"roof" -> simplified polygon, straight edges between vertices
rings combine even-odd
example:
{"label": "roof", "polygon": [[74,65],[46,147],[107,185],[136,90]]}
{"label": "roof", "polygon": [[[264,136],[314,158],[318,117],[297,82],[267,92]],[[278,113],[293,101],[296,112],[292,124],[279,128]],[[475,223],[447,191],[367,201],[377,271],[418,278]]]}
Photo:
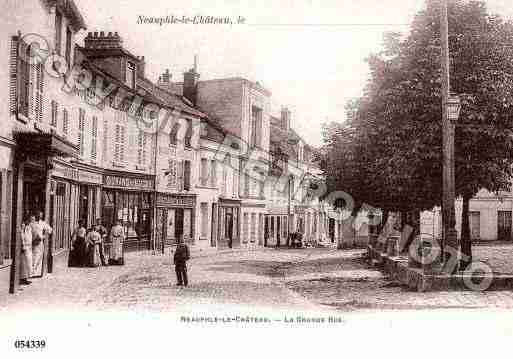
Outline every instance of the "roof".
{"label": "roof", "polygon": [[180,110],[199,117],[202,118],[207,118],[208,115],[192,106],[194,105],[183,96],[175,94],[165,90],[158,86],[150,80],[146,78],[142,77],[138,77],[136,84],[148,92],[153,96],[166,104],[170,107],[176,108]]}

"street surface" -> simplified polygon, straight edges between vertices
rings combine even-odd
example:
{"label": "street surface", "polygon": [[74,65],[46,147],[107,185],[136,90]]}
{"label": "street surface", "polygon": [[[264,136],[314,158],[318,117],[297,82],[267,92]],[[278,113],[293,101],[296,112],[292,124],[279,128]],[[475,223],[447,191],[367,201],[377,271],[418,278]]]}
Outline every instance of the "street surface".
{"label": "street surface", "polygon": [[190,285],[186,288],[177,287],[170,254],[162,255],[153,255],[149,252],[127,254],[126,265],[95,268],[68,268],[42,279],[36,279],[16,295],[0,296],[0,314],[39,310],[109,311],[179,312],[184,310],[221,308],[232,305],[255,309],[352,312],[357,311],[435,309],[508,309],[513,307],[513,291],[478,292],[434,292],[422,293],[412,292],[388,280],[378,271],[368,267],[363,258],[364,250],[341,250],[327,249],[261,249],[253,251],[239,251],[194,255],[189,264]]}

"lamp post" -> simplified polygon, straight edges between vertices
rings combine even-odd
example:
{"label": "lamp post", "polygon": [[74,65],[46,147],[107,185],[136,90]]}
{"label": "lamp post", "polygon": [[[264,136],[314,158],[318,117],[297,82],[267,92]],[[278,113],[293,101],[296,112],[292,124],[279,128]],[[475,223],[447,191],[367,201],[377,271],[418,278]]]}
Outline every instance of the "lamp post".
{"label": "lamp post", "polygon": [[450,95],[450,78],[448,32],[448,15],[447,0],[441,0],[441,52],[442,78],[442,120],[443,142],[443,193],[442,208],[443,234],[441,246],[442,252],[442,260],[444,264],[448,262],[450,256],[458,253],[459,246],[455,224],[455,165],[454,150],[455,124],[458,119],[461,106],[459,97]]}

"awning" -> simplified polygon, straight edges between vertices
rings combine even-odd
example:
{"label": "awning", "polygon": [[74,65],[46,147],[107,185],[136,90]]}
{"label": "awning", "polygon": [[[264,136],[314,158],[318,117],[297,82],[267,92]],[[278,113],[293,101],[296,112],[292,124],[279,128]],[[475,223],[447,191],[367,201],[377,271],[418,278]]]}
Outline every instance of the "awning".
{"label": "awning", "polygon": [[79,150],[78,146],[73,144],[67,140],[53,133],[22,132],[14,133],[14,139],[19,150],[26,153],[37,154],[45,156],[61,156],[79,158]]}

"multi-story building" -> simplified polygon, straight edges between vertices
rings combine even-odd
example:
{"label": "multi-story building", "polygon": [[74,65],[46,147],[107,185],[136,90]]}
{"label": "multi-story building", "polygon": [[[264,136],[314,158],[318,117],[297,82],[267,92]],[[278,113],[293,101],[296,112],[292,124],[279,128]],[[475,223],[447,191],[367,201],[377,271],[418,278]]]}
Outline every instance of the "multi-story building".
{"label": "multi-story building", "polygon": [[[73,0],[9,2],[9,10],[1,14],[7,41],[1,41],[0,79],[4,84],[0,107],[3,124],[0,128],[0,291],[16,292],[19,277],[22,221],[27,214],[43,211],[54,232],[45,248],[44,273],[54,271],[67,264],[72,232],[81,218],[90,226],[99,218],[108,229],[118,219],[125,228],[125,250],[152,249],[162,251],[180,236],[198,250],[287,245],[290,231],[302,231],[307,239],[322,240],[329,236],[333,242],[338,233],[327,215],[326,205],[308,195],[310,183],[321,178],[322,173],[311,160],[312,149],[290,127],[290,112],[284,110],[279,118],[271,115],[271,93],[258,83],[239,78],[200,81],[196,60],[194,67],[185,73],[181,83],[172,82],[167,70],[155,84],[145,74],[146,59],[126,49],[119,33],[89,32],[81,42],[80,32],[86,28],[82,15]],[[277,172],[277,159],[286,164]]]}

